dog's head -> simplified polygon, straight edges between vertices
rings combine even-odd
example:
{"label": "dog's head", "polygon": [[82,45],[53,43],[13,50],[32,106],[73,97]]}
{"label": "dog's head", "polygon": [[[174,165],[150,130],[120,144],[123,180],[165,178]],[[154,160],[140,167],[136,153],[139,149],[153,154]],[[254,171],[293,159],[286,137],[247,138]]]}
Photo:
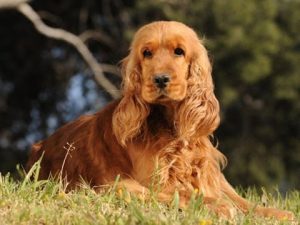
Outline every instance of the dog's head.
{"label": "dog's head", "polygon": [[[116,118],[114,128],[115,133],[128,133],[128,136],[133,136],[137,133],[146,117],[149,115],[149,105],[156,104],[169,105],[169,103],[177,103],[178,109],[174,119],[177,124],[179,135],[189,136],[197,130],[202,129],[204,134],[211,133],[217,126],[211,126],[212,122],[216,124],[215,120],[219,112],[218,103],[213,93],[213,84],[211,74],[211,65],[205,48],[195,32],[187,26],[179,22],[169,21],[158,21],[144,26],[137,31],[132,42],[129,55],[124,59],[122,64],[123,86],[123,98],[115,115]],[[130,128],[128,124],[132,124],[133,121],[136,124]],[[119,129],[120,125],[124,124],[124,129]],[[126,111],[122,116],[116,114],[122,114],[121,110]],[[208,122],[204,127],[199,125]],[[124,143],[125,139],[120,142]],[[126,132],[129,128],[130,132]]]}
{"label": "dog's head", "polygon": [[[169,22],[162,21],[149,24],[143,27],[136,33],[131,46],[130,53],[123,62],[124,89],[124,93],[133,92],[140,95],[147,103],[158,103],[169,101],[181,101],[186,97],[189,84],[189,79],[193,79],[192,85],[197,81],[201,81],[203,86],[212,86],[210,73],[211,68],[206,49],[205,49],[195,33],[192,29],[181,23],[173,21]],[[196,79],[192,78],[196,75]]]}

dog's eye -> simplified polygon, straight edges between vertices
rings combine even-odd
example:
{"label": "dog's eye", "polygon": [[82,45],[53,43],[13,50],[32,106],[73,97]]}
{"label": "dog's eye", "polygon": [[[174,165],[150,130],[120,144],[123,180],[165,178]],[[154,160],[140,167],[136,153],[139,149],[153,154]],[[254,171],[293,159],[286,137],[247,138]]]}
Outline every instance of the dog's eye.
{"label": "dog's eye", "polygon": [[174,51],[175,55],[182,56],[180,55],[184,55],[184,50],[180,48],[176,48]]}
{"label": "dog's eye", "polygon": [[149,50],[147,49],[143,51],[143,56],[146,58],[148,58],[152,56],[152,52]]}

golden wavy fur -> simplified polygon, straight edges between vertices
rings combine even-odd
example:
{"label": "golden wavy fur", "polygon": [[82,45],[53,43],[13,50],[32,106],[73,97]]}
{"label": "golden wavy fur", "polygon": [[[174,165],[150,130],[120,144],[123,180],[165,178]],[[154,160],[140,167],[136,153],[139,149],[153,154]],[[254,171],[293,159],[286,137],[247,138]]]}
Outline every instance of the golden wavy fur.
{"label": "golden wavy fur", "polygon": [[205,48],[193,30],[180,22],[153,22],[143,27],[135,34],[129,54],[122,62],[123,88],[123,97],[119,100],[113,102],[94,115],[82,117],[64,126],[47,139],[38,143],[33,146],[28,164],[28,169],[43,155],[41,166],[40,179],[47,179],[50,174],[55,175],[61,174],[69,182],[69,188],[75,188],[82,178],[93,187],[99,187],[113,182],[118,174],[122,177],[119,185],[145,197],[149,194],[150,185],[154,186],[159,192],[158,197],[161,201],[170,202],[175,191],[179,191],[181,206],[185,205],[193,193],[197,192],[202,195],[204,203],[213,211],[220,215],[232,217],[237,210],[246,213],[251,210],[260,215],[281,218],[293,218],[293,213],[270,208],[264,208],[250,203],[238,195],[226,180],[221,171],[226,163],[226,159],[209,140],[211,136],[219,124],[219,104],[214,94],[214,87],[211,74],[211,65]]}

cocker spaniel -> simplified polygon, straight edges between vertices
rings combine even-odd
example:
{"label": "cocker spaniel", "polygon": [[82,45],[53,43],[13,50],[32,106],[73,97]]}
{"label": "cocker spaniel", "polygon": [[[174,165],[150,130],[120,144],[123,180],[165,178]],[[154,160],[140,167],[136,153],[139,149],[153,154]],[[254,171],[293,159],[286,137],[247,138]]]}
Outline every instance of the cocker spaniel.
{"label": "cocker spaniel", "polygon": [[51,175],[56,176],[61,173],[68,182],[68,188],[75,188],[83,178],[91,187],[98,188],[106,184],[112,184],[118,175],[120,176],[120,185],[137,194],[149,195],[149,187],[157,187],[159,201],[170,202],[175,191],[179,193],[181,205],[185,205],[189,200],[192,194],[196,192],[203,196],[203,202],[210,209],[220,215],[232,217],[237,210],[245,213],[252,211],[260,215],[278,218],[293,218],[293,214],[287,211],[261,207],[251,203],[238,195],[224,177],[221,170],[226,165],[226,158],[211,142],[210,137],[220,123],[219,110],[219,104],[214,94],[214,87],[211,74],[212,68],[205,48],[193,30],[182,23],[170,21],[152,22],[138,30],[132,42],[129,55],[122,61],[123,91],[122,98],[111,103],[94,115],[84,116],[62,127],[50,137],[33,145],[27,167],[29,168],[42,157],[39,179],[46,179]]}

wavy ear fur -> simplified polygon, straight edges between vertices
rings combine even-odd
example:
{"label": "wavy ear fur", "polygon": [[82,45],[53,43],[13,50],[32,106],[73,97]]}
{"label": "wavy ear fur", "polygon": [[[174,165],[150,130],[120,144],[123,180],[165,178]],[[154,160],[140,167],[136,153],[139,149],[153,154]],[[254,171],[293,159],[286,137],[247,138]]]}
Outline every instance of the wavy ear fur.
{"label": "wavy ear fur", "polygon": [[134,52],[131,52],[122,62],[122,70],[123,82],[122,86],[123,92],[123,96],[114,112],[112,122],[113,127],[113,131],[118,141],[122,146],[126,146],[127,141],[129,141],[143,131],[143,127],[147,124],[144,123],[146,119],[149,114],[149,109],[148,105],[144,102],[140,96],[141,83],[140,76],[140,67],[137,58],[134,57]]}
{"label": "wavy ear fur", "polygon": [[211,74],[211,66],[206,49],[199,40],[194,47],[195,51],[194,56],[191,61],[190,65],[188,83],[188,88],[187,95],[185,99],[180,106],[177,115],[178,135],[185,139],[189,139],[195,136],[206,136],[211,134],[218,126],[220,121],[219,112],[219,104],[214,94],[214,87]]}

